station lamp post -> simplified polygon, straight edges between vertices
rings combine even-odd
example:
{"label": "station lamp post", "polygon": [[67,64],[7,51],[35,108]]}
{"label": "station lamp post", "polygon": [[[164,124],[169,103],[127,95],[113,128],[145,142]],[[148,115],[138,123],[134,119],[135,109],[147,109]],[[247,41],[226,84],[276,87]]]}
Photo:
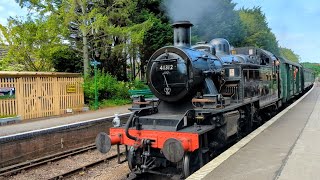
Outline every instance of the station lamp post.
{"label": "station lamp post", "polygon": [[97,110],[98,108],[98,94],[97,79],[97,65],[100,65],[101,63],[97,61],[94,59],[94,60],[90,62],[91,66],[95,67],[94,68],[94,73],[95,89],[95,100],[94,109]]}

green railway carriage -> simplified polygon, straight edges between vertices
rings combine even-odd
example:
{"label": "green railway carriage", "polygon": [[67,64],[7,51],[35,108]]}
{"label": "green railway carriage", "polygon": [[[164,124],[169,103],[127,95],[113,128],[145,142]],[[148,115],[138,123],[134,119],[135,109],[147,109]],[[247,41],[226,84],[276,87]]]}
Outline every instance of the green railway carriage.
{"label": "green railway carriage", "polygon": [[305,90],[311,87],[311,86],[315,80],[315,75],[313,71],[309,69],[303,67],[303,71],[301,72],[303,76],[302,80],[303,90]]}
{"label": "green railway carriage", "polygon": [[280,66],[281,90],[281,94],[282,102],[284,103],[286,102],[295,96],[300,94],[303,90],[304,86],[302,82],[303,76],[303,69],[301,65],[297,63],[295,63],[284,58],[280,57]]}

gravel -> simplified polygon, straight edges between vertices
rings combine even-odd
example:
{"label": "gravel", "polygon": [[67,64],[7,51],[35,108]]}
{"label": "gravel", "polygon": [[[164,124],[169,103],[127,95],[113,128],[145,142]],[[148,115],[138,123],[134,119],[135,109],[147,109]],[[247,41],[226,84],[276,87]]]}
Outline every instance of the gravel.
{"label": "gravel", "polygon": [[[37,180],[48,179],[73,169],[78,168],[82,166],[108,157],[116,154],[116,147],[112,147],[109,153],[106,154],[102,154],[96,150],[89,151],[75,156],[70,157],[44,165],[24,171],[16,175],[8,177],[0,177],[0,180],[5,180],[9,179],[14,180]],[[127,174],[130,170],[129,169],[126,162],[119,164],[117,162],[117,158],[107,161],[96,166],[85,170],[79,173],[65,179],[75,179],[80,180],[95,179],[99,179],[118,180],[125,179]],[[125,156],[121,156],[121,160],[125,160]],[[125,151],[124,147],[121,147],[121,151]]]}

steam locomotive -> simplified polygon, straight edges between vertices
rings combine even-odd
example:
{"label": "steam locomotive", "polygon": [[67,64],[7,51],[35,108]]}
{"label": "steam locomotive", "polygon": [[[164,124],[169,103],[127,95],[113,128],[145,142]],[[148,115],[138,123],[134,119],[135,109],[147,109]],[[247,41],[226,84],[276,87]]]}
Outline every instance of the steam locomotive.
{"label": "steam locomotive", "polygon": [[213,40],[208,43],[202,42],[192,46],[190,41],[192,24],[188,21],[180,21],[173,24],[174,32],[174,45],[161,48],[152,55],[147,65],[147,79],[150,89],[157,98],[146,99],[142,96],[136,96],[133,100],[132,113],[125,125],[115,125],[119,127],[110,128],[109,135],[103,132],[97,135],[96,144],[99,151],[106,154],[113,145],[125,145],[129,148],[127,152],[127,159],[130,170],[135,174],[148,173],[163,174],[167,176],[177,174],[182,178],[187,177],[205,164],[224,147],[249,133],[271,116],[283,105],[308,89],[313,85],[314,75],[312,71],[304,68],[299,64],[280,58],[265,50],[253,47],[234,48],[230,50],[230,46],[227,40],[219,38]]}

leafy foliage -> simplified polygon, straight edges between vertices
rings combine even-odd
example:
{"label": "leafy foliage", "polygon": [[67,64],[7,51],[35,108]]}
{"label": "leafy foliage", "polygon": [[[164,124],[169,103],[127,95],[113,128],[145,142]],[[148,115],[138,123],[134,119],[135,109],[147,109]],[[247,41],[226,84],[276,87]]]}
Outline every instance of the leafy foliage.
{"label": "leafy foliage", "polygon": [[37,11],[41,15],[50,14],[47,16],[60,21],[56,25],[60,31],[60,35],[66,40],[68,40],[72,48],[76,49],[80,53],[82,53],[84,73],[86,76],[88,73],[90,68],[89,63],[90,59],[94,59],[103,63],[106,71],[114,75],[119,79],[126,80],[126,61],[128,57],[135,59],[137,56],[139,51],[139,47],[143,42],[144,34],[152,24],[147,18],[140,22],[133,22],[132,19],[136,16],[131,16],[135,14],[140,6],[139,2],[145,2],[140,0],[99,0],[95,1],[79,0],[44,0],[40,1],[26,0],[16,0],[20,5]]}
{"label": "leafy foliage", "polygon": [[[116,78],[113,76],[109,74],[101,72],[97,72],[97,87],[99,100],[110,99],[128,99],[129,97],[128,91],[129,89],[127,83],[123,82],[118,82]],[[90,104],[94,102],[95,94],[95,82],[94,77],[88,77],[86,78],[85,79],[84,86],[84,90],[85,96],[87,100]]]}
{"label": "leafy foliage", "polygon": [[82,60],[81,56],[73,50],[69,48],[60,48],[53,51],[50,58],[53,64],[53,69],[54,67],[55,71],[61,72],[80,73],[81,73],[83,68]]}
{"label": "leafy foliage", "polygon": [[129,86],[130,90],[134,90],[147,89],[149,88],[145,82],[139,80],[135,80],[130,82],[129,81]]}
{"label": "leafy foliage", "polygon": [[255,7],[252,9],[243,9],[239,10],[239,13],[240,17],[244,30],[245,34],[245,38],[243,42],[238,45],[243,46],[255,46],[269,51],[277,55],[279,55],[280,54],[277,40],[275,36],[271,31],[271,30],[268,26],[265,15],[262,12],[260,7]]}
{"label": "leafy foliage", "polygon": [[[102,72],[104,71],[99,71],[96,76],[97,80],[97,87],[99,104],[101,107],[108,106],[127,104],[127,103],[131,102],[129,94],[129,89],[143,89],[147,88],[146,84],[140,81],[127,82],[119,81],[113,76],[107,73]],[[95,97],[95,81],[94,77],[86,77],[84,83],[84,92],[86,101],[91,107],[94,103]]]}
{"label": "leafy foliage", "polygon": [[140,47],[141,54],[140,59],[141,57],[141,63],[140,67],[142,75],[143,74],[145,74],[144,67],[146,66],[149,59],[154,52],[158,49],[164,46],[172,44],[173,38],[172,28],[168,22],[163,22],[162,23],[160,19],[153,18],[153,22],[152,26],[146,33],[143,40],[143,43]]}
{"label": "leafy foliage", "polygon": [[56,31],[51,29],[50,20],[42,18],[37,19],[33,21],[30,17],[25,21],[17,19],[10,19],[7,27],[0,25],[0,29],[2,34],[1,41],[2,46],[6,46],[8,53],[5,58],[2,66],[3,70],[15,70],[38,71],[52,71],[53,69],[52,63],[49,58],[53,49],[58,49],[64,46],[61,42]]}
{"label": "leafy foliage", "polygon": [[281,47],[279,48],[280,52],[280,55],[285,58],[291,61],[296,62],[298,63],[300,58],[299,55],[295,54],[291,49]]}
{"label": "leafy foliage", "polygon": [[[100,104],[105,104],[107,99],[108,100],[109,100],[121,102],[128,102],[129,99],[130,101],[128,90],[129,92],[129,84],[125,82],[121,81],[117,81],[117,79],[113,76],[109,74],[99,71],[97,74],[97,83],[98,97]],[[84,83],[84,92],[85,98],[87,103],[91,106],[94,104],[95,96],[95,81],[94,77],[86,77]]]}
{"label": "leafy foliage", "polygon": [[320,64],[318,63],[314,63],[304,62],[302,63],[301,63],[303,67],[310,69],[311,69],[315,72],[318,77],[320,76]]}
{"label": "leafy foliage", "polygon": [[66,25],[73,24],[75,25],[73,34],[76,38],[74,44],[81,48],[83,53],[84,65],[85,73],[89,68],[89,55],[93,59],[95,59],[103,63],[106,71],[116,76],[120,79],[126,80],[126,63],[127,57],[136,57],[138,51],[138,47],[142,42],[145,31],[151,26],[151,22],[147,20],[140,23],[132,23],[130,16],[132,14],[136,11],[137,1],[127,0],[95,1],[95,3],[90,3],[83,0],[73,1],[75,0],[63,0],[60,14],[63,15]]}

